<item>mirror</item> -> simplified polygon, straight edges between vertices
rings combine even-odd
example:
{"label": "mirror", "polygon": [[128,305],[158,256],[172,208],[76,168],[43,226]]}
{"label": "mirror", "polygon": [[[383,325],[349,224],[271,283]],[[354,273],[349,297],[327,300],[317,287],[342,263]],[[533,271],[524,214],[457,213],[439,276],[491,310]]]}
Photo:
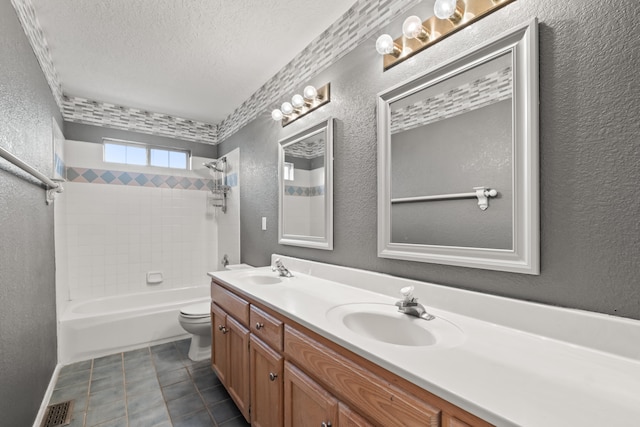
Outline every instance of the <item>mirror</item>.
{"label": "mirror", "polygon": [[329,250],[333,250],[333,199],[332,195],[333,183],[333,120],[327,119],[296,134],[279,141],[279,243],[283,244]]}
{"label": "mirror", "polygon": [[378,253],[381,257],[534,274],[539,273],[538,103],[537,22],[533,21],[456,58],[437,68],[382,93],[378,96]]}

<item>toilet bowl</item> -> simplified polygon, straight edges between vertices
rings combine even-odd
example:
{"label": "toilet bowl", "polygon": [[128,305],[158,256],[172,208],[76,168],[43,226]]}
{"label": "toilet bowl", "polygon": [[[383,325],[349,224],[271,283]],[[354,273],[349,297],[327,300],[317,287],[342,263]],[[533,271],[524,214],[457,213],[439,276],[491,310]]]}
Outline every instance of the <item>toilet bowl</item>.
{"label": "toilet bowl", "polygon": [[204,360],[211,357],[211,325],[210,302],[207,301],[187,306],[180,309],[179,321],[183,329],[192,334],[191,342],[188,354],[189,358],[194,361]]}

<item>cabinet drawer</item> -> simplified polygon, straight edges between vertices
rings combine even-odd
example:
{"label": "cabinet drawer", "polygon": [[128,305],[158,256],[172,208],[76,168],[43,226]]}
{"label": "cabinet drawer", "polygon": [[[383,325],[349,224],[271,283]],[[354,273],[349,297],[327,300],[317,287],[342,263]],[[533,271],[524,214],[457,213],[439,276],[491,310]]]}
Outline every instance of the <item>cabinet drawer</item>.
{"label": "cabinet drawer", "polygon": [[212,281],[211,290],[211,295],[214,302],[225,310],[228,314],[234,318],[245,327],[249,327],[249,303],[216,283]]}
{"label": "cabinet drawer", "polygon": [[301,369],[322,382],[335,395],[341,400],[347,402],[351,408],[360,413],[365,414],[377,424],[387,426],[423,426],[435,427],[440,426],[441,410],[423,401],[418,399],[314,340],[291,327],[285,326],[284,351]]}
{"label": "cabinet drawer", "polygon": [[283,323],[277,319],[251,304],[250,313],[250,331],[279,352],[283,350]]}

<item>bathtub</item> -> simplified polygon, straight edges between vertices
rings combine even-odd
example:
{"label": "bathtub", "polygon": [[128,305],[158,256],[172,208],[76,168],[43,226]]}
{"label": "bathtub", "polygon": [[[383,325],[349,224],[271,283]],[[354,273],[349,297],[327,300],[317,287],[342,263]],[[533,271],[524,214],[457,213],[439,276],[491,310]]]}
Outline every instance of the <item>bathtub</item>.
{"label": "bathtub", "polygon": [[188,333],[182,329],[178,321],[179,309],[187,305],[210,300],[210,286],[198,286],[101,298],[89,300],[69,302],[58,322],[58,349],[59,363],[67,364],[115,353],[189,337]]}

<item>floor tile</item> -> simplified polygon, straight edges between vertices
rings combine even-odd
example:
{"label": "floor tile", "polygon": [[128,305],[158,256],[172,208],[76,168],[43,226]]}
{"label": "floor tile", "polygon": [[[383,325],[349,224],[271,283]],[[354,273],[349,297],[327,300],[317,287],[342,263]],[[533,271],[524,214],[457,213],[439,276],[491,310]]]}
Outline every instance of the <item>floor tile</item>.
{"label": "floor tile", "polygon": [[125,401],[118,401],[105,405],[101,406],[93,410],[88,410],[86,418],[86,427],[92,427],[106,422],[107,421],[115,420],[120,418],[126,416]]}
{"label": "floor tile", "polygon": [[164,407],[165,403],[163,396],[159,388],[157,390],[142,394],[127,396],[127,410],[129,414],[141,412],[151,408],[160,407]]}
{"label": "floor tile", "polygon": [[115,386],[117,387],[112,387],[102,390],[96,392],[92,392],[89,397],[89,403],[88,410],[95,409],[106,404],[116,401],[124,401],[125,395],[123,386]]}
{"label": "floor tile", "polygon": [[105,377],[96,379],[91,382],[90,387],[90,391],[93,395],[93,393],[113,387],[120,386],[124,386],[124,380],[122,375],[115,375],[117,376]]}
{"label": "floor tile", "polygon": [[196,394],[196,389],[194,385],[191,381],[184,381],[182,382],[167,386],[162,388],[163,394],[166,401],[170,401],[187,395]]}
{"label": "floor tile", "polygon": [[157,376],[155,369],[152,365],[148,367],[140,367],[136,369],[132,369],[125,372],[125,383],[129,384],[131,383],[143,381],[149,378],[156,378]]}
{"label": "floor tile", "polygon": [[116,376],[122,377],[124,371],[123,370],[122,364],[112,364],[110,365],[106,365],[98,367],[94,367],[91,373],[91,377],[92,381],[102,378],[111,377],[118,377]]}
{"label": "floor tile", "polygon": [[194,382],[197,388],[201,391],[211,388],[219,386],[221,383],[216,374],[209,368],[205,368],[204,370],[199,370],[195,372],[192,376]]}
{"label": "floor tile", "polygon": [[199,411],[204,410],[205,406],[201,398],[198,394],[193,394],[173,400],[167,402],[167,406],[172,420],[177,420],[175,419],[181,418],[189,414]]}
{"label": "floor tile", "polygon": [[201,395],[204,401],[207,406],[211,406],[215,404],[231,398],[225,388],[221,385],[210,389],[208,389],[200,392]]}
{"label": "floor tile", "polygon": [[148,427],[160,425],[165,425],[162,423],[167,423],[168,427],[172,425],[166,407],[163,405],[150,408],[141,412],[129,413],[128,418],[130,427]]}
{"label": "floor tile", "polygon": [[99,367],[116,364],[122,362],[122,353],[117,353],[115,354],[106,356],[95,359],[94,358],[93,364],[93,368]]}
{"label": "floor tile", "polygon": [[63,376],[59,376],[56,383],[55,388],[63,388],[75,385],[86,384],[88,387],[89,379],[90,381],[91,369],[85,370],[70,372]]}
{"label": "floor tile", "polygon": [[84,384],[76,385],[59,389],[55,389],[50,400],[50,404],[57,403],[72,399],[78,399],[87,398],[89,393],[89,388],[88,384]]}
{"label": "floor tile", "polygon": [[164,351],[169,350],[175,350],[175,346],[173,342],[168,342],[170,343],[158,344],[160,345],[151,346],[150,349],[151,353],[155,353]]}
{"label": "floor tile", "polygon": [[150,376],[150,377],[133,382],[126,383],[126,390],[127,396],[132,396],[132,395],[149,393],[149,392],[160,388],[159,384],[155,376]]}
{"label": "floor tile", "polygon": [[98,425],[95,427],[128,427],[127,417],[122,417],[117,419],[116,419],[105,422]]}
{"label": "floor tile", "polygon": [[88,370],[92,368],[92,360],[87,360],[89,361],[84,361],[64,366],[60,369],[59,378],[71,373]]}
{"label": "floor tile", "polygon": [[240,416],[224,422],[220,424],[219,423],[219,427],[248,427],[251,425],[244,418],[243,416]]}
{"label": "floor tile", "polygon": [[205,410],[201,410],[201,411],[191,414],[185,417],[173,420],[173,427],[209,427],[216,426],[210,417],[209,413]]}
{"label": "floor tile", "polygon": [[158,373],[158,379],[161,386],[165,386],[188,380],[192,379],[191,378],[186,368],[185,367],[170,371],[166,371]]}
{"label": "floor tile", "polygon": [[123,353],[123,358],[126,364],[127,361],[136,359],[141,358],[149,357],[151,353],[149,347],[146,347],[134,350],[133,350]]}
{"label": "floor tile", "polygon": [[215,420],[219,424],[242,415],[232,399],[229,399],[224,401],[220,402],[209,407],[209,409]]}

